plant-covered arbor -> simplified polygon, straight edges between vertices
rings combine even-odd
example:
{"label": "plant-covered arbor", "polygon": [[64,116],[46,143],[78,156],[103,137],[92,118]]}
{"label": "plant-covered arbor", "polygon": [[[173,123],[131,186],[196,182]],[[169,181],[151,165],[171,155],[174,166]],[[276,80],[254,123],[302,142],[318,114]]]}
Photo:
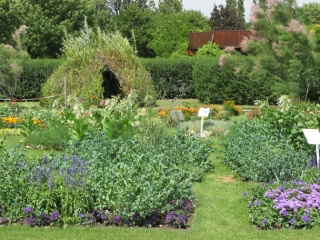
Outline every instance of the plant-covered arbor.
{"label": "plant-covered arbor", "polygon": [[64,46],[63,50],[64,56],[64,61],[43,86],[41,93],[43,97],[52,96],[56,96],[53,98],[42,98],[41,104],[48,107],[61,107],[74,102],[80,102],[86,105],[98,102],[99,99],[108,98],[114,95],[122,94],[125,95],[132,91],[136,91],[140,105],[148,105],[155,102],[155,92],[153,84],[149,74],[142,66],[132,47],[129,43],[127,39],[123,38],[119,32],[109,33],[102,32],[100,29],[94,31],[85,24],[78,37],[67,36],[64,41]]}

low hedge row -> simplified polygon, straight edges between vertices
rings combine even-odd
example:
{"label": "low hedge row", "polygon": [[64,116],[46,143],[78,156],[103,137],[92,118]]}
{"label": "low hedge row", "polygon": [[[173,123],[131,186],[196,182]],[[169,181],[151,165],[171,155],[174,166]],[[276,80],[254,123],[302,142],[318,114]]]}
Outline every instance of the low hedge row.
{"label": "low hedge row", "polygon": [[24,99],[39,98],[42,85],[50,76],[53,72],[53,71],[59,67],[61,61],[57,59],[31,59],[23,63],[23,72],[19,81],[15,95],[16,98],[20,99]]}
{"label": "low hedge row", "polygon": [[[242,75],[238,75],[234,73],[234,69],[225,68],[221,68],[218,62],[219,58],[207,57],[196,58],[186,57],[170,59],[159,58],[151,59],[141,59],[143,65],[149,71],[154,83],[156,90],[158,99],[191,98],[197,98],[206,103],[221,103],[226,99],[232,99],[238,104],[252,104],[255,99],[266,99],[270,94],[270,86],[266,86],[265,82],[254,82],[246,76]],[[55,59],[33,59],[26,62],[23,66],[24,71],[19,82],[15,96],[17,98],[36,98],[40,97],[41,86],[45,82],[55,69],[60,65],[60,61]]]}

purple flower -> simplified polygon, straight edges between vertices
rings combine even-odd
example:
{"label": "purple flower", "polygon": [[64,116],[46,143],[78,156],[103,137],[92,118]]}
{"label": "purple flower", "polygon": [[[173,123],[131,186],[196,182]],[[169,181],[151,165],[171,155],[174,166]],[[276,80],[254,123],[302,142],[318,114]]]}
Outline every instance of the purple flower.
{"label": "purple flower", "polygon": [[259,205],[263,202],[260,200],[259,200],[255,203],[258,205]]}
{"label": "purple flower", "polygon": [[53,176],[50,176],[48,182],[48,187],[50,191],[52,190],[53,186],[54,179]]}
{"label": "purple flower", "polygon": [[296,220],[292,219],[289,221],[290,225],[293,225],[295,221]]}
{"label": "purple flower", "polygon": [[46,213],[42,213],[41,217],[42,217],[43,224],[45,225],[49,225],[50,223],[50,216],[47,214]]}
{"label": "purple flower", "polygon": [[288,216],[289,212],[286,210],[285,210],[282,212],[284,216]]}
{"label": "purple flower", "polygon": [[243,196],[247,196],[247,192],[243,192],[242,195]]}
{"label": "purple flower", "polygon": [[285,189],[285,187],[281,185],[279,188],[280,191],[284,191]]}
{"label": "purple flower", "polygon": [[167,213],[166,218],[166,222],[169,223],[173,222],[175,220],[177,213],[176,211],[172,211],[172,212]]}
{"label": "purple flower", "polygon": [[57,221],[58,221],[60,213],[59,215],[59,211],[54,211],[50,216],[50,220],[54,222]]}
{"label": "purple flower", "polygon": [[33,210],[33,208],[29,207],[27,207],[22,210],[26,213],[31,213]]}
{"label": "purple flower", "polygon": [[36,218],[27,218],[24,220],[24,224],[28,225],[32,227],[40,224],[40,220]]}
{"label": "purple flower", "polygon": [[0,217],[0,224],[4,224],[7,223],[8,219],[7,221],[7,218],[3,217]]}
{"label": "purple flower", "polygon": [[183,215],[179,215],[176,220],[177,222],[178,223],[182,225],[184,225],[186,223],[187,219],[187,217]]}
{"label": "purple flower", "polygon": [[113,218],[113,222],[116,224],[119,224],[121,221],[121,217],[117,215]]}
{"label": "purple flower", "polygon": [[264,224],[268,222],[266,221],[268,220],[264,219],[260,221]]}
{"label": "purple flower", "polygon": [[252,202],[248,203],[248,207],[252,207],[252,203],[250,203]]}
{"label": "purple flower", "polygon": [[304,222],[308,222],[310,219],[307,215],[303,215],[302,218]]}
{"label": "purple flower", "polygon": [[49,161],[48,162],[48,157],[46,156],[44,156],[43,160],[45,165],[47,165]]}
{"label": "purple flower", "polygon": [[100,219],[103,221],[108,218],[108,214],[104,213],[100,215]]}

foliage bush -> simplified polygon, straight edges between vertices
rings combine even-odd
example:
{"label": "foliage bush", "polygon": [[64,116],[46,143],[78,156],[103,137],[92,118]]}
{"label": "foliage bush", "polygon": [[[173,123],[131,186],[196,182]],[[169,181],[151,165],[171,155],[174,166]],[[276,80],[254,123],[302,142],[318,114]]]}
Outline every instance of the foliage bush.
{"label": "foliage bush", "polygon": [[125,140],[121,138],[110,140],[107,135],[101,132],[97,132],[82,141],[73,141],[63,155],[30,161],[20,150],[8,151],[1,147],[0,170],[0,195],[1,213],[0,217],[5,218],[7,223],[14,222],[24,223],[31,226],[40,225],[46,225],[43,216],[56,216],[55,221],[51,220],[50,224],[57,224],[61,225],[72,223],[84,224],[127,225],[150,226],[165,224],[178,227],[185,227],[190,213],[193,209],[192,199],[195,197],[191,191],[191,182],[200,180],[205,172],[214,167],[209,159],[210,148],[206,142],[180,136],[163,136],[157,145],[151,145],[147,148],[137,140],[133,139]]}
{"label": "foliage bush", "polygon": [[221,143],[225,148],[225,155],[223,161],[244,180],[261,181],[269,182],[270,181],[290,180],[301,176],[305,168],[307,167],[310,156],[310,149],[298,149],[288,140],[286,135],[284,135],[267,122],[265,122],[255,119],[248,122],[243,122],[239,127],[234,130],[236,131]]}
{"label": "foliage bush", "polygon": [[56,59],[29,59],[22,64],[23,71],[20,78],[15,95],[15,98],[22,99],[26,99],[39,98],[41,95],[41,87],[51,75],[59,66],[61,63],[61,61]]}
{"label": "foliage bush", "polygon": [[304,148],[308,149],[310,147],[307,143],[302,131],[303,128],[316,129],[320,128],[320,118],[319,114],[320,110],[320,105],[318,104],[304,103],[294,102],[292,103],[282,103],[283,106],[280,106],[280,108],[271,108],[267,106],[261,108],[261,114],[257,116],[261,120],[270,124],[289,140],[292,144],[298,148]]}
{"label": "foliage bush", "polygon": [[193,85],[193,81],[192,74],[193,66],[195,59],[186,57],[181,57],[179,58],[169,58],[171,59],[164,58],[146,59],[142,59],[142,63],[146,69],[150,72],[157,94],[157,98],[162,99],[187,98],[193,98],[195,97]]}
{"label": "foliage bush", "polygon": [[223,68],[220,67],[217,57],[202,57],[197,59],[194,64],[193,70],[194,88],[196,97],[201,101],[207,103],[221,103],[227,99],[234,100],[238,104],[253,104],[254,100],[259,99],[267,99],[270,93],[268,85],[261,81],[254,81],[242,74],[235,74],[233,69],[227,67]]}
{"label": "foliage bush", "polygon": [[197,57],[202,56],[207,56],[218,57],[224,53],[215,42],[211,43],[212,42],[208,42],[208,43],[204,45],[197,50],[196,55]]}
{"label": "foliage bush", "polygon": [[306,183],[296,178],[295,180],[276,183],[272,183],[267,184],[263,183],[258,187],[250,189],[248,198],[249,220],[262,229],[295,228],[293,229],[310,228],[315,227],[320,225],[320,213],[319,209],[320,205],[319,201],[320,193],[320,186],[318,183],[318,179],[311,183]]}

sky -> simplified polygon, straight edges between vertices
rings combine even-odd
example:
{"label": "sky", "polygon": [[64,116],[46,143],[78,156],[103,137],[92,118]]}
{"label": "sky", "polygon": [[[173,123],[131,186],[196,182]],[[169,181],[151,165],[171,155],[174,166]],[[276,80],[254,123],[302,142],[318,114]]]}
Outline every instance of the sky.
{"label": "sky", "polygon": [[[211,13],[213,9],[214,3],[218,6],[219,4],[225,5],[226,0],[182,0],[183,4],[183,8],[187,10],[200,10],[205,16],[210,17]],[[250,12],[250,8],[253,3],[253,0],[244,0],[245,10],[245,17],[247,22],[249,20]],[[320,0],[296,0],[298,4],[298,6],[301,6],[306,3],[317,2]],[[156,5],[158,2],[158,0],[155,0]]]}

